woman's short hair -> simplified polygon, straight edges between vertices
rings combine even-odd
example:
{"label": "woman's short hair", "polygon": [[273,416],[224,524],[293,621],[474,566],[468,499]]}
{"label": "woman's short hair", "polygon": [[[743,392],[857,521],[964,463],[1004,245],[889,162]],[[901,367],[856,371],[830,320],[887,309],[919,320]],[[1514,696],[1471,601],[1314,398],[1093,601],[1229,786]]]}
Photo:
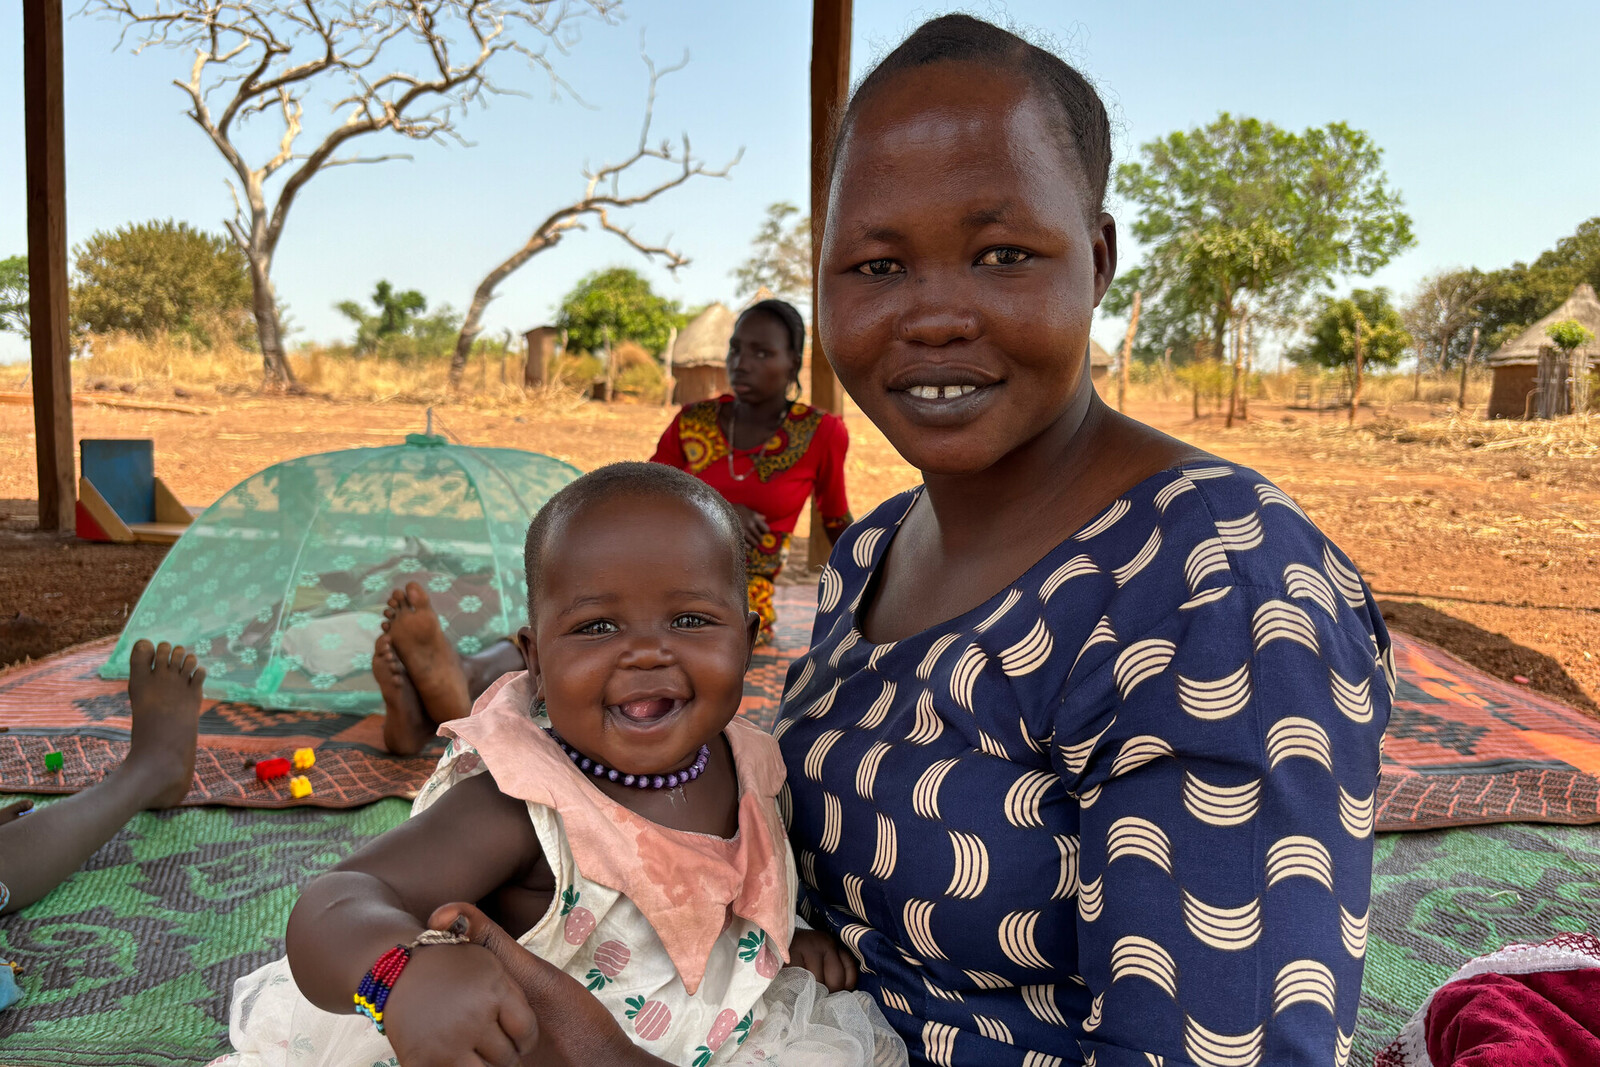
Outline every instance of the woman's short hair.
{"label": "woman's short hair", "polygon": [[1089,191],[1087,210],[1096,215],[1102,210],[1112,162],[1108,114],[1096,90],[1079,71],[1057,56],[1007,30],[968,15],[950,14],[925,22],[868,73],[855,90],[839,122],[833,142],[829,168],[830,183],[843,146],[862,103],[901,72],[940,62],[975,62],[993,70],[1012,71],[1024,78],[1042,99],[1054,106],[1063,149],[1071,148],[1071,157],[1080,164]]}

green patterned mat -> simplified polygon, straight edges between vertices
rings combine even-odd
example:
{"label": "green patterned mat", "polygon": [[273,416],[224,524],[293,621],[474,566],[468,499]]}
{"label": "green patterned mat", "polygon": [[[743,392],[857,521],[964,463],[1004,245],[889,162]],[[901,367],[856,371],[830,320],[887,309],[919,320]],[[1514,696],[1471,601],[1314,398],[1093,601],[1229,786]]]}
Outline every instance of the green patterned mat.
{"label": "green patterned mat", "polygon": [[227,1008],[234,980],[281,954],[283,928],[301,885],[408,815],[409,801],[390,799],[359,809],[340,811],[306,808],[276,811],[212,807],[139,814],[70,881],[31,907],[0,920],[0,957],[22,963],[24,999],[0,1015],[0,1065],[122,1067],[205,1063],[227,1049]]}
{"label": "green patterned mat", "polygon": [[[0,920],[0,956],[23,963],[25,1000],[0,1015],[0,1064],[46,1067],[143,1067],[156,1064],[202,1065],[226,1049],[227,1003],[234,980],[282,952],[281,932],[301,884],[406,816],[407,802],[393,799],[350,811],[201,808],[140,815],[67,884],[28,910]],[[1371,1064],[1373,1053],[1389,1041],[1429,989],[1469,958],[1514,941],[1538,941],[1562,931],[1600,931],[1600,827],[1505,824],[1379,836],[1366,979],[1352,1064]]]}
{"label": "green patterned mat", "polygon": [[1374,1053],[1390,1042],[1426,995],[1467,960],[1515,942],[1539,942],[1561,932],[1600,932],[1600,826],[1572,827],[1538,824],[1497,825],[1377,836],[1366,968],[1352,1064],[1371,1065]]}

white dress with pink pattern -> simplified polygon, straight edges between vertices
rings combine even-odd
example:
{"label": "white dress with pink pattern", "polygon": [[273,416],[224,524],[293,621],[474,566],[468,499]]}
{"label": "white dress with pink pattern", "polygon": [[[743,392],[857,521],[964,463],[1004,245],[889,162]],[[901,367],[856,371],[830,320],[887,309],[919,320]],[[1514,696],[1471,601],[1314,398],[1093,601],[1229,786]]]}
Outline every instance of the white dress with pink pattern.
{"label": "white dress with pink pattern", "polygon": [[[557,900],[520,943],[589,987],[639,1046],[674,1064],[892,1065],[906,1063],[905,1049],[871,1001],[863,994],[828,994],[805,970],[783,967],[792,931],[797,875],[774,799],[785,781],[783,761],[773,738],[738,719],[725,731],[736,762],[740,792],[738,832],[731,840],[663,828],[612,801],[571,764],[530,711],[531,692],[523,673],[505,677],[481,697],[472,716],[441,728],[450,739],[443,759],[414,802],[415,815],[461,780],[490,770],[502,792],[523,799],[555,879]],[[389,1042],[362,1016],[325,1013],[301,996],[283,959],[237,981],[229,1020],[234,1053],[215,1062],[230,1067],[309,1065],[376,1067],[395,1061]]]}

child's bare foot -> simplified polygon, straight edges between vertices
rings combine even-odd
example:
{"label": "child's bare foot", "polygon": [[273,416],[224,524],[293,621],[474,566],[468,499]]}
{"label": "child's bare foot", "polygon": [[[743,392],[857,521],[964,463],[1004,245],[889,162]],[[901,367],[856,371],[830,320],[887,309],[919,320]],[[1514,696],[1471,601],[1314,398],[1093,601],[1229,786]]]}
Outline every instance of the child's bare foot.
{"label": "child's bare foot", "polygon": [[142,638],[133,647],[130,660],[129,696],[132,709],[131,745],[129,753],[118,771],[139,781],[145,807],[160,808],[177,805],[183,800],[192,785],[197,743],[197,726],[205,671],[183,647],[163,643],[157,647]]}
{"label": "child's bare foot", "polygon": [[385,704],[385,718],[383,732],[385,745],[391,753],[404,756],[411,755],[422,749],[435,735],[436,725],[428,715],[403,663],[395,652],[390,635],[385,631],[375,641],[372,669]]}
{"label": "child's bare foot", "polygon": [[386,633],[418,694],[427,715],[437,724],[470,714],[472,704],[466,673],[460,657],[445,636],[426,590],[415,581],[391,595],[388,608],[384,612],[388,624]]}

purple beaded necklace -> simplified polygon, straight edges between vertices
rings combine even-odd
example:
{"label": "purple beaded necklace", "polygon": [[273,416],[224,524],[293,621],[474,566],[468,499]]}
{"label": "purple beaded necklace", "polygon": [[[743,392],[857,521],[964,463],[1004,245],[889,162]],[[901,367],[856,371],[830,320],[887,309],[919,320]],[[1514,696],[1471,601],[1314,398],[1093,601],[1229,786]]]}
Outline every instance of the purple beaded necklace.
{"label": "purple beaded necklace", "polygon": [[597,778],[602,778],[625,786],[656,790],[675,788],[699,777],[708,764],[710,753],[709,744],[702,744],[695,760],[690,766],[667,775],[627,774],[606,766],[584,755],[573,747],[552,728],[546,728],[549,734],[579,769]]}

